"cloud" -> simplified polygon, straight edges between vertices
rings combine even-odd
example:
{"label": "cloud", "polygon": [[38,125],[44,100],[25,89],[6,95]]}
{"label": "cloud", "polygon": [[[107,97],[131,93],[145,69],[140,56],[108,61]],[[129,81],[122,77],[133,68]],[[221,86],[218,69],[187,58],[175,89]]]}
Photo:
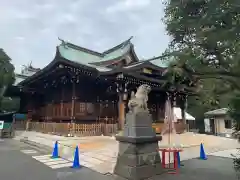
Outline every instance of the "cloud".
{"label": "cloud", "polygon": [[115,13],[125,11],[135,10],[139,10],[143,8],[146,8],[146,6],[150,5],[151,1],[149,0],[121,0],[123,1],[118,1],[118,3],[114,4],[114,5],[107,8],[106,11],[109,13]]}
{"label": "cloud", "polygon": [[62,24],[63,23],[67,23],[65,22],[70,23],[76,23],[77,19],[74,15],[66,13],[67,14],[64,14],[60,15],[58,19],[57,18],[57,23]]}
{"label": "cloud", "polygon": [[160,1],[150,0],[117,0],[119,1],[107,0],[102,1],[96,0],[26,0],[17,1],[1,0],[0,13],[1,11],[0,22],[1,26],[0,31],[0,48],[4,48],[12,59],[18,72],[23,64],[28,64],[31,60],[34,66],[42,68],[48,64],[54,58],[56,47],[59,44],[58,37],[64,39],[81,46],[101,52],[118,44],[134,35],[133,41],[137,55],[141,58],[147,58],[161,54],[168,45],[169,38],[166,34],[164,25],[161,21],[163,14],[163,6]]}
{"label": "cloud", "polygon": [[17,36],[19,37],[15,37],[15,39],[21,41],[25,40],[25,37]]}

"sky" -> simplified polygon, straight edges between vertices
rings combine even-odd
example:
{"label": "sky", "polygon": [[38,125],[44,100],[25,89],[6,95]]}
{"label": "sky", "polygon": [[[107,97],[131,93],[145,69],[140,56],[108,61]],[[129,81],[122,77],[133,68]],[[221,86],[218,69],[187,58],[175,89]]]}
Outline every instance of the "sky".
{"label": "sky", "polygon": [[20,72],[22,65],[26,65],[32,62],[33,67],[42,68],[52,61],[55,55],[56,50],[56,46],[60,44],[58,37],[77,45],[96,51],[101,52],[119,44],[124,41],[133,36],[132,42],[134,45],[137,56],[141,59],[145,59],[160,55],[167,47],[170,40],[165,30],[165,27],[161,19],[164,15],[164,7],[161,0],[0,0],[0,48],[3,48],[8,55],[12,58],[12,62],[15,66],[16,72]]}

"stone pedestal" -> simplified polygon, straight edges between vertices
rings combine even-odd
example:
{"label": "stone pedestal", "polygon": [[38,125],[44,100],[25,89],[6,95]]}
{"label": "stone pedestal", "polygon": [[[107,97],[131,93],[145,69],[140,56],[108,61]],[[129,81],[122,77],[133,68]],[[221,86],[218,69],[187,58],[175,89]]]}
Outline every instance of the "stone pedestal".
{"label": "stone pedestal", "polygon": [[152,120],[151,115],[147,112],[140,112],[136,113],[128,113],[126,116],[126,123],[123,132],[121,136],[119,135],[115,137],[119,142],[119,151],[116,165],[114,171],[115,179],[130,180],[141,180],[148,179],[159,174],[163,173],[163,169],[161,163],[161,159],[158,150],[158,143],[161,139],[161,136],[157,136],[152,127]]}

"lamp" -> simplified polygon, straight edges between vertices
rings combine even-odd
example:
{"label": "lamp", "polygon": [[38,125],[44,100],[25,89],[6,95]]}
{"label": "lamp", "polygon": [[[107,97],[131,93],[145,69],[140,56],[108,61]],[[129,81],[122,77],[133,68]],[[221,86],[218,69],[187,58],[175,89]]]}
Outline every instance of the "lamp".
{"label": "lamp", "polygon": [[61,64],[60,63],[58,67],[60,68],[63,68],[63,65]]}

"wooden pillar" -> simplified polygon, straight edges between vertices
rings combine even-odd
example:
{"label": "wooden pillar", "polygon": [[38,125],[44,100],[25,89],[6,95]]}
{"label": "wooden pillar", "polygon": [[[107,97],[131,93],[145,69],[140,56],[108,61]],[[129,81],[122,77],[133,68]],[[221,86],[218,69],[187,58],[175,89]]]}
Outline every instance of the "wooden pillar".
{"label": "wooden pillar", "polygon": [[125,122],[125,101],[127,100],[128,90],[127,91],[128,81],[127,83],[124,79],[124,75],[123,74],[119,74],[116,78],[117,78],[116,86],[118,97],[118,118],[119,130],[123,130],[123,129]]}
{"label": "wooden pillar", "polygon": [[123,100],[123,95],[121,94],[119,94],[118,109],[118,121],[119,129],[122,130],[124,126],[125,122],[125,102]]}
{"label": "wooden pillar", "polygon": [[33,99],[32,95],[27,96],[29,97],[29,99],[27,105],[27,117],[28,121],[31,121],[32,119],[33,103]]}
{"label": "wooden pillar", "polygon": [[72,83],[72,98],[71,113],[71,122],[73,123],[75,119],[75,108],[76,94],[76,88],[75,79]]}
{"label": "wooden pillar", "polygon": [[60,116],[63,117],[64,113],[63,115],[64,102],[63,103],[64,97],[64,89],[62,84],[61,91],[61,97],[60,110]]}
{"label": "wooden pillar", "polygon": [[28,95],[29,99],[28,97],[27,108],[27,116],[26,129],[25,128],[26,131],[29,130],[29,124],[32,120],[32,111],[33,107],[31,106],[33,106],[32,101],[32,95]]}
{"label": "wooden pillar", "polygon": [[72,95],[71,110],[71,123],[68,125],[70,125],[69,130],[70,136],[74,136],[75,130],[74,132],[75,128],[75,108],[76,92],[76,84],[75,84],[76,82],[74,78],[72,81]]}

